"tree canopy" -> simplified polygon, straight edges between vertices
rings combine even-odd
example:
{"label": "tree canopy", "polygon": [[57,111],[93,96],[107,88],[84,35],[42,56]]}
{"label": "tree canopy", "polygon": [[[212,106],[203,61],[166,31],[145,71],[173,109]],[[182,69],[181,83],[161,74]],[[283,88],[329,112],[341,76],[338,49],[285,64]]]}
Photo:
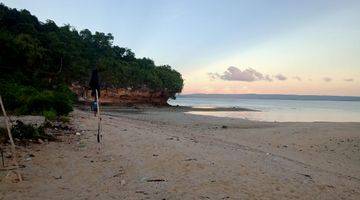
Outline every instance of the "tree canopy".
{"label": "tree canopy", "polygon": [[102,87],[117,87],[126,88],[134,90],[139,89],[147,89],[153,91],[161,91],[173,97],[183,89],[183,80],[180,73],[174,70],[168,65],[160,66],[156,66],[153,60],[146,58],[136,58],[134,52],[127,48],[117,46],[113,44],[114,35],[97,32],[93,33],[87,29],[78,31],[70,25],[59,26],[52,20],[41,22],[27,10],[23,10],[11,9],[0,3],[0,81],[13,82],[17,84],[29,86],[42,89],[53,89],[62,85],[68,85],[74,82],[86,85],[88,82],[91,70],[96,67],[99,70],[102,82]]}

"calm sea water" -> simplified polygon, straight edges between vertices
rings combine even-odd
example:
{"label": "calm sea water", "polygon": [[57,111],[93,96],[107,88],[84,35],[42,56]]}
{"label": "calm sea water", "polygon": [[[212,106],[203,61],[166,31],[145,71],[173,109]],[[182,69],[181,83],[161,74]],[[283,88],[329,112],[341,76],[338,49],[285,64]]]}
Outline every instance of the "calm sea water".
{"label": "calm sea water", "polygon": [[220,111],[214,112],[189,112],[194,114],[207,115],[222,117],[230,117],[241,118],[260,121],[298,122],[330,121],[331,122],[360,122],[360,101],[320,101],[298,100],[285,100],[263,99],[249,99],[227,98],[215,98],[193,97],[180,97],[175,100],[169,100],[169,104],[174,105],[197,107],[239,107],[259,110],[262,112],[252,112],[228,111],[224,112]]}

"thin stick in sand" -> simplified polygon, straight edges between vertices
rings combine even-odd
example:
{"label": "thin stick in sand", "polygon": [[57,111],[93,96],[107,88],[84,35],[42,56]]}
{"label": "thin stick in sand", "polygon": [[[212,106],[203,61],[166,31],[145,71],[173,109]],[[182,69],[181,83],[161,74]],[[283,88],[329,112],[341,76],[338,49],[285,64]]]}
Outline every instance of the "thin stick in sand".
{"label": "thin stick in sand", "polygon": [[13,140],[12,135],[10,129],[8,118],[4,107],[1,95],[0,96],[0,101],[1,107],[4,117],[7,130],[9,139],[11,144],[11,149],[12,153],[13,161],[16,167],[16,169],[15,171],[17,175],[20,182],[22,181],[22,179],[21,175],[19,171],[19,164],[18,164],[16,151],[15,144]]}
{"label": "thin stick in sand", "polygon": [[98,92],[97,88],[95,91],[96,97],[97,107],[97,111],[98,125],[98,129],[97,138],[98,144],[99,142],[101,146],[102,135],[101,134],[101,122],[100,109],[100,105],[98,93]]}

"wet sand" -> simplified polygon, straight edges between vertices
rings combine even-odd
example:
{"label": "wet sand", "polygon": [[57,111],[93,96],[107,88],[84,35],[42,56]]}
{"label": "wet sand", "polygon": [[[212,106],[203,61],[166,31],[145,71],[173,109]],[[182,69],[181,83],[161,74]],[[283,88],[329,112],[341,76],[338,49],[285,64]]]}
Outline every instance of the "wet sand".
{"label": "wet sand", "polygon": [[[192,115],[178,109],[112,109],[104,109],[103,122],[103,141],[100,152],[96,139],[96,120],[90,112],[77,109],[73,113],[73,124],[81,135],[64,136],[63,142],[51,142],[22,149],[21,163],[27,166],[21,170],[26,181],[20,183],[12,183],[1,174],[0,191],[0,199],[360,199],[360,123],[280,123],[260,122],[237,119]],[[35,155],[30,160],[26,160],[28,154]]]}

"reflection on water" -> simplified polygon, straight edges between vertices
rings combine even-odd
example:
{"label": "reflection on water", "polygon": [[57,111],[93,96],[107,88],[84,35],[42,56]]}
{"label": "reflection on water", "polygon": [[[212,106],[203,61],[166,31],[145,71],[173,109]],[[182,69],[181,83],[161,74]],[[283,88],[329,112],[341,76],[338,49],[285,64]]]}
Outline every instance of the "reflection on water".
{"label": "reflection on water", "polygon": [[262,121],[297,122],[331,121],[334,122],[360,122],[360,102],[352,101],[310,101],[288,100],[280,100],[248,99],[218,98],[184,98],[180,97],[175,100],[169,101],[170,105],[175,105],[199,107],[243,107],[257,110],[261,110],[261,112],[222,111],[216,111],[206,112],[194,111],[189,113],[196,114],[223,117],[242,118],[252,120]]}

